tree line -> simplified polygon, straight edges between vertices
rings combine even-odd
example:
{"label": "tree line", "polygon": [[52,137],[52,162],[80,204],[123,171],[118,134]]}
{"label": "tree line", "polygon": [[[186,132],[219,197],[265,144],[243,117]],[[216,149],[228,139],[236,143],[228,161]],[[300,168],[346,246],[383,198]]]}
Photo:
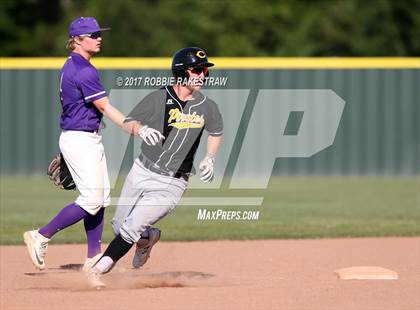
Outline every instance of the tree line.
{"label": "tree line", "polygon": [[199,46],[206,49],[211,56],[399,56],[420,56],[420,0],[291,0],[285,1],[263,0],[196,0],[113,0],[62,0],[58,1],[38,0],[1,0],[0,5],[0,56],[62,56],[66,54],[65,45],[69,23],[75,18],[81,16],[94,16],[102,26],[111,26],[112,30],[103,34],[103,56],[157,57],[170,56],[177,50],[186,46]]}

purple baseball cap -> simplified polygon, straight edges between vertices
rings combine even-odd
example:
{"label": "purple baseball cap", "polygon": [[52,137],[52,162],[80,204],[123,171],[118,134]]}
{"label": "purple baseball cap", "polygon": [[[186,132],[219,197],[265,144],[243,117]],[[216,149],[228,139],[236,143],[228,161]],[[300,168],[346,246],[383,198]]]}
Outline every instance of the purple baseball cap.
{"label": "purple baseball cap", "polygon": [[110,30],[112,28],[100,28],[100,27],[96,19],[92,17],[81,17],[76,19],[70,24],[69,31],[69,37],[73,37],[79,35],[85,34],[89,34],[94,32]]}

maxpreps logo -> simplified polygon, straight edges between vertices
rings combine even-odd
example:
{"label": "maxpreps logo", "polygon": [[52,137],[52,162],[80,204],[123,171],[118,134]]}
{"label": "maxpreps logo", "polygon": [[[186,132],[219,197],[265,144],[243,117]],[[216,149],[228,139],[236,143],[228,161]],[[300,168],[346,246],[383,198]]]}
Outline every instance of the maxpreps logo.
{"label": "maxpreps logo", "polygon": [[178,129],[193,128],[201,128],[203,127],[205,122],[203,116],[204,115],[199,115],[195,112],[192,114],[184,114],[177,108],[169,110],[169,114],[168,125],[174,127]]}
{"label": "maxpreps logo", "polygon": [[[331,89],[260,89],[256,90],[238,89],[212,89],[204,91],[207,97],[225,101],[229,97],[229,104],[221,104],[218,108],[226,121],[224,131],[230,133],[223,136],[223,151],[218,154],[214,181],[210,184],[203,184],[196,178],[189,185],[189,189],[199,190],[203,188],[222,191],[223,195],[212,194],[203,196],[201,194],[182,198],[180,204],[190,206],[235,206],[259,206],[263,204],[265,193],[259,190],[267,189],[277,160],[284,158],[309,158],[333,145],[345,107],[345,101]],[[114,126],[115,134],[103,136],[105,147],[114,152],[112,159],[108,164],[111,185],[115,187],[126,153],[121,151],[125,144],[127,148],[131,140]],[[171,106],[166,102],[168,125],[179,129],[190,128],[202,129],[207,119],[198,112],[185,110],[185,115],[181,107]],[[111,90],[109,99],[124,105],[118,107],[123,111],[132,110],[133,103],[138,102],[138,98],[146,95],[149,91],[130,92],[130,96],[121,96],[122,90]],[[235,213],[221,209],[221,218],[217,217],[217,211],[213,218],[219,219],[243,218]],[[202,209],[198,220],[208,220],[209,214]],[[262,128],[273,134],[269,137],[264,137],[258,134]],[[138,148],[132,148],[134,158],[138,156]],[[202,142],[200,151],[205,152],[206,145]],[[117,134],[122,138],[117,140],[120,144],[115,145]],[[257,157],[249,156],[258,150]],[[239,130],[244,130],[243,134],[239,135]],[[201,158],[196,158],[197,165]],[[210,220],[214,213],[210,212]]]}

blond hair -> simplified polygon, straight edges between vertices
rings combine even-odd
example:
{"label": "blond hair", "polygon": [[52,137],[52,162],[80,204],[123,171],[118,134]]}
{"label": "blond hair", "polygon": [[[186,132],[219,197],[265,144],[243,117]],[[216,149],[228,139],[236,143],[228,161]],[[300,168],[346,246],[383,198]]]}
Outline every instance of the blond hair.
{"label": "blond hair", "polygon": [[73,51],[75,49],[76,39],[77,37],[80,41],[81,40],[85,39],[83,37],[75,36],[76,37],[72,37],[67,40],[66,45],[66,49],[67,49],[71,51]]}

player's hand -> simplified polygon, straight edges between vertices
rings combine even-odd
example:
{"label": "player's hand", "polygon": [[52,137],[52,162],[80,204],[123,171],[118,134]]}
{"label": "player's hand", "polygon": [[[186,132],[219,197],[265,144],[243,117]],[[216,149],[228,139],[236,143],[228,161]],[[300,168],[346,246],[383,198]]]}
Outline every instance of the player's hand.
{"label": "player's hand", "polygon": [[165,138],[158,130],[151,128],[146,125],[144,125],[139,131],[138,133],[140,137],[146,144],[150,146],[150,145],[154,146],[158,143]]}
{"label": "player's hand", "polygon": [[214,177],[214,162],[215,160],[213,156],[211,156],[207,155],[200,163],[199,170],[200,168],[200,179],[205,183],[211,183]]}

